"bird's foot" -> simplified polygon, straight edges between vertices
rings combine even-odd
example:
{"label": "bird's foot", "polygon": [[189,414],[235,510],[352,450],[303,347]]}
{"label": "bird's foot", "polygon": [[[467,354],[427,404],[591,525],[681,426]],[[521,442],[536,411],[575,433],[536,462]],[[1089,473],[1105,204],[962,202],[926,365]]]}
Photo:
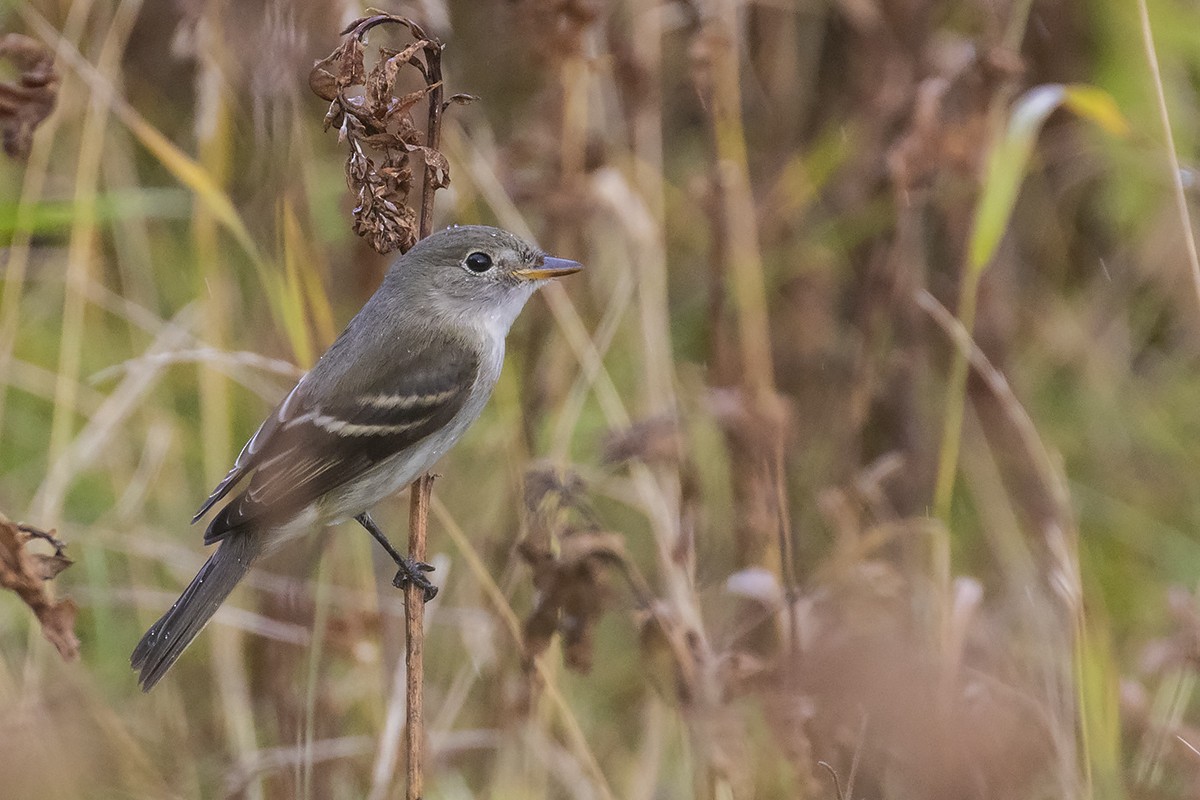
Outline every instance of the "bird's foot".
{"label": "bird's foot", "polygon": [[393,580],[393,586],[403,589],[411,584],[423,592],[425,603],[430,601],[438,594],[438,587],[432,583],[425,573],[432,572],[435,568],[428,563],[416,561],[410,557],[405,557],[397,561],[398,571]]}

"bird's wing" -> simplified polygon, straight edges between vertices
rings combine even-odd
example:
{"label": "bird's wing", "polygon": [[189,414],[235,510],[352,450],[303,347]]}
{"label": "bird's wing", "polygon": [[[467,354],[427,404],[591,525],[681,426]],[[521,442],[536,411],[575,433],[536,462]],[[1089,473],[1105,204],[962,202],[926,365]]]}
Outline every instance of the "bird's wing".
{"label": "bird's wing", "polygon": [[201,509],[200,516],[252,472],[247,488],[220,511],[206,531],[205,544],[213,543],[251,523],[271,525],[286,522],[329,491],[352,482],[383,461],[418,442],[449,423],[465,403],[480,368],[480,354],[460,342],[437,337],[414,347],[388,347],[382,340],[371,345],[359,358],[382,367],[380,374],[364,380],[358,370],[345,370],[338,376],[316,376],[317,369],[304,378],[244,448],[233,469]]}
{"label": "bird's wing", "polygon": [[251,473],[258,462],[264,447],[278,428],[290,418],[292,405],[304,386],[305,375],[246,443],[236,459],[232,467],[195,514],[191,521],[193,525],[232,490],[240,482]]}

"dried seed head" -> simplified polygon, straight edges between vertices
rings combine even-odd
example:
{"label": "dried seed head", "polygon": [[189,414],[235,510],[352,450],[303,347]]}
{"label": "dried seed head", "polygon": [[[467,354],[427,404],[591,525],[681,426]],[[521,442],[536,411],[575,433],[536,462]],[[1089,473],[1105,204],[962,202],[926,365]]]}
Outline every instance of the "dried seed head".
{"label": "dried seed head", "polygon": [[[435,99],[442,83],[436,79],[442,44],[410,20],[384,13],[358,19],[345,30],[343,44],[314,65],[308,80],[313,93],[331,103],[325,117],[325,128],[337,128],[339,141],[349,143],[346,171],[347,183],[355,198],[353,230],[379,252],[406,251],[420,236],[417,214],[413,209],[414,159],[430,176],[425,186],[429,192],[449,185],[449,164],[445,156],[426,141],[412,113],[421,102],[438,103],[430,112],[433,119],[446,105]],[[401,49],[380,48],[377,62],[368,70],[365,64],[365,39],[371,29],[386,22],[407,27],[415,39]],[[396,85],[405,65],[420,73],[424,87],[397,96]],[[461,103],[469,96],[457,95],[453,102]],[[367,157],[367,150],[380,154],[378,158]],[[361,95],[351,91],[361,86]]]}

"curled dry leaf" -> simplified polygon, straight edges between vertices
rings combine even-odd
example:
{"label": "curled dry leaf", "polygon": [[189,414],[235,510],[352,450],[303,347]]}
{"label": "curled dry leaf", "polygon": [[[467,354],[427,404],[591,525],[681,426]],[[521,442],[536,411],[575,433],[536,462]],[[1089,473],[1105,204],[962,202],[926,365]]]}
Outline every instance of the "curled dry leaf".
{"label": "curled dry leaf", "polygon": [[622,536],[608,532],[564,531],[561,551],[556,557],[522,547],[519,551],[534,567],[533,583],[538,590],[538,599],[525,624],[525,637],[527,656],[532,658],[546,651],[556,631],[563,637],[564,660],[569,668],[586,673],[591,669],[595,627],[603,611],[607,588],[604,569],[608,565],[622,563],[626,558]]}
{"label": "curled dry leaf", "polygon": [[[411,20],[388,14],[378,14],[358,19],[343,31],[344,43],[314,65],[309,77],[310,90],[331,104],[325,117],[325,129],[337,128],[339,140],[349,144],[346,171],[347,182],[357,201],[353,210],[355,233],[367,239],[376,252],[407,251],[420,236],[417,216],[410,201],[414,186],[414,156],[429,175],[425,188],[430,192],[449,185],[449,165],[446,157],[426,140],[412,113],[423,100],[432,103],[431,120],[447,105],[440,100],[440,57],[443,45]],[[401,49],[380,48],[377,62],[368,70],[364,62],[366,33],[381,24],[396,24],[408,28],[415,40]],[[405,65],[419,71],[424,87],[397,96],[396,83]]]}
{"label": "curled dry leaf", "polygon": [[366,77],[363,65],[364,55],[363,43],[357,37],[349,37],[327,57],[316,62],[309,76],[310,89],[321,98],[330,102],[336,101],[340,93],[350,86],[361,85],[365,82]]}
{"label": "curled dry leaf", "polygon": [[[54,645],[65,660],[74,660],[79,655],[79,642],[73,631],[78,608],[71,599],[54,600],[48,582],[73,563],[64,554],[65,545],[54,537],[54,531],[47,533],[31,527],[17,524],[0,515],[0,586],[14,592],[33,610],[47,639]],[[54,547],[53,556],[30,551],[27,545],[36,538],[48,542]]]}
{"label": "curled dry leaf", "polygon": [[427,93],[428,89],[412,92],[400,98],[393,98],[393,89],[401,67],[411,62],[415,56],[430,43],[424,40],[419,40],[399,51],[381,47],[378,61],[371,71],[366,83],[367,108],[377,120],[385,121],[394,116],[398,117],[405,114]]}
{"label": "curled dry leaf", "polygon": [[54,69],[52,53],[40,42],[19,34],[5,34],[0,39],[0,57],[12,63],[19,72],[14,83],[0,81],[0,129],[4,150],[10,157],[23,159],[28,156],[34,129],[53,111],[61,78]]}
{"label": "curled dry leaf", "polygon": [[433,148],[415,145],[406,146],[408,152],[420,155],[426,167],[433,171],[434,188],[443,188],[449,185],[449,163],[444,154]]}
{"label": "curled dry leaf", "polygon": [[451,105],[466,105],[479,100],[478,96],[473,95],[466,93],[456,93],[448,98],[443,104],[443,111]]}

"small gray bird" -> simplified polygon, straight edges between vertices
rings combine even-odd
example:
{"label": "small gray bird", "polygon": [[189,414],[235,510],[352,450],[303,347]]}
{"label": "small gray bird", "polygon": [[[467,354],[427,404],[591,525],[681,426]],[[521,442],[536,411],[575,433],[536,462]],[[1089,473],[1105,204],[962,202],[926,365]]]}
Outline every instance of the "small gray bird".
{"label": "small gray bird", "polygon": [[423,574],[432,568],[399,555],[367,513],[376,503],[411,483],[437,461],[478,417],[500,375],[508,330],[532,293],[551,279],[579,271],[580,263],[551,257],[509,232],[485,226],[452,227],[426,238],[393,262],[381,285],[320,360],[299,382],[245,445],[231,470],[197,512],[193,524],[240,485],[241,490],[215,514],[206,531],[205,544],[220,544],[178,600],[145,634],[130,658],[144,692],[160,680],[260,555],[319,525],[332,525],[354,517],[385,547],[398,565],[397,587],[412,581],[431,599],[436,589]]}

